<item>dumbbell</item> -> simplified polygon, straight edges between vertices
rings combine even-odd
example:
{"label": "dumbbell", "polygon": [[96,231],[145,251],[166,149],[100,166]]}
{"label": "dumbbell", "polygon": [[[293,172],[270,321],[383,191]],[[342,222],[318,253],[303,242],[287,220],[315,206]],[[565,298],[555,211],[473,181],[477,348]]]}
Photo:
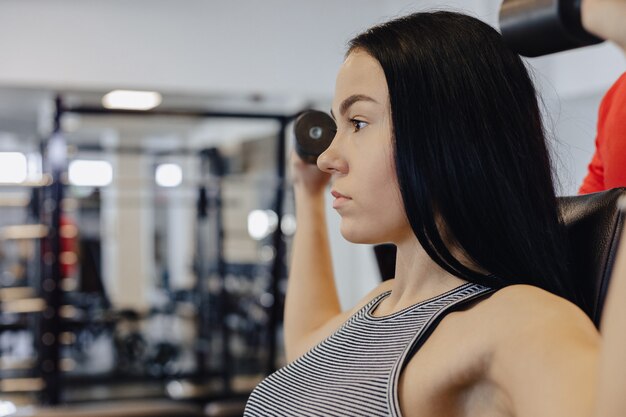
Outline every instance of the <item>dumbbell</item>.
{"label": "dumbbell", "polygon": [[512,50],[526,57],[535,57],[595,44],[601,43],[603,40],[587,32],[582,25],[581,12],[581,0],[504,0],[500,9],[499,19],[501,32],[504,40]]}
{"label": "dumbbell", "polygon": [[295,145],[295,149],[300,158],[306,162],[312,164],[316,164],[318,156],[328,148],[334,137],[336,132],[336,125],[331,116],[324,112],[315,110],[308,110],[303,112],[297,117],[294,127],[296,140]]}

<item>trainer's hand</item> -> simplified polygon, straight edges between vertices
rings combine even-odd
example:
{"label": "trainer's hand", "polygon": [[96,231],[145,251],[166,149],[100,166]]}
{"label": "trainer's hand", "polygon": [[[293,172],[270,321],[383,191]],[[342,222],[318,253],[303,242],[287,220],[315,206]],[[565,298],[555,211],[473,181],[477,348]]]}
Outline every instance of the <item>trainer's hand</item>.
{"label": "trainer's hand", "polygon": [[293,183],[295,188],[303,190],[308,194],[322,194],[325,190],[326,186],[331,178],[330,174],[321,171],[316,165],[305,163],[295,152],[291,152],[291,174]]}
{"label": "trainer's hand", "polygon": [[626,52],[626,0],[582,0],[581,9],[583,26],[590,32],[600,37],[614,42]]}

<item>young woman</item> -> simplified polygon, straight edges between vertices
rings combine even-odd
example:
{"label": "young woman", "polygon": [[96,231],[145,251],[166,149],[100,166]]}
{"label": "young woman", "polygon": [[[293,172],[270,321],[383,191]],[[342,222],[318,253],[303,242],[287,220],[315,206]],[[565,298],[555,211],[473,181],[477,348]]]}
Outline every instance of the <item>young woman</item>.
{"label": "young woman", "polygon": [[[600,336],[577,302],[579,297],[568,281],[568,262],[554,195],[550,164],[534,89],[521,59],[506,48],[496,30],[475,19],[451,12],[417,13],[373,28],[353,39],[338,75],[332,110],[338,131],[329,149],[318,158],[318,169],[291,157],[299,228],[294,241],[285,316],[285,341],[289,364],[258,385],[248,401],[245,416],[481,416],[556,417],[591,416],[594,400]],[[333,206],[341,217],[341,234],[352,243],[394,243],[397,247],[396,276],[377,287],[350,311],[342,312],[336,295],[324,215],[325,191],[332,176]]]}

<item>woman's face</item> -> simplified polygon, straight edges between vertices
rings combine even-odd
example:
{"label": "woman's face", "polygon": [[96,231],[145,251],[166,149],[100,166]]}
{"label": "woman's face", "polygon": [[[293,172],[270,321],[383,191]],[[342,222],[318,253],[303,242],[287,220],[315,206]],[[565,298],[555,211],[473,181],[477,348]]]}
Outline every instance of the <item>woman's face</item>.
{"label": "woman's face", "polygon": [[318,159],[318,168],[333,175],[332,193],[334,198],[333,206],[341,216],[341,234],[348,240],[355,243],[366,243],[370,244],[388,242],[398,243],[414,236],[405,215],[394,167],[391,116],[386,78],[379,62],[360,49],[350,53],[338,73],[331,112],[337,124],[337,133],[331,145]]}

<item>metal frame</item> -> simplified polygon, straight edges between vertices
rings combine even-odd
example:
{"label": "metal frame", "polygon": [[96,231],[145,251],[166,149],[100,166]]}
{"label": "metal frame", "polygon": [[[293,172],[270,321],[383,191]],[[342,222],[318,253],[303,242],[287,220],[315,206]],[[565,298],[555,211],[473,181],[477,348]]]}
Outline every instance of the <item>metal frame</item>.
{"label": "metal frame", "polygon": [[[268,362],[265,367],[268,374],[276,370],[277,330],[282,319],[282,301],[279,284],[282,278],[286,276],[286,244],[281,228],[282,223],[285,176],[287,128],[289,122],[295,118],[297,114],[288,115],[273,113],[230,112],[209,111],[194,109],[158,109],[146,111],[107,109],[100,107],[85,106],[65,107],[60,94],[55,101],[54,127],[51,136],[43,145],[50,145],[52,140],[62,139],[61,120],[64,114],[68,113],[97,116],[158,117],[225,118],[277,120],[280,125],[276,143],[276,171],[277,185],[275,193],[274,208],[278,218],[278,226],[272,237],[272,243],[275,253],[271,269],[272,278],[270,290],[274,300],[270,313],[269,331],[270,335]],[[47,404],[59,404],[61,397],[62,381],[59,366],[59,335],[62,325],[59,313],[62,297],[61,282],[62,278],[59,258],[61,249],[59,231],[61,223],[61,203],[63,199],[62,177],[68,166],[52,165],[49,152],[44,155],[44,161],[51,169],[52,183],[43,190],[45,204],[42,216],[43,223],[50,226],[51,233],[42,256],[42,296],[47,304],[46,310],[41,314],[38,331],[38,338],[40,349],[39,366],[45,385],[42,395],[42,401]],[[218,250],[222,266],[219,270],[223,274],[223,252]],[[228,364],[230,359],[226,352],[224,359]],[[225,383],[230,375],[224,375]],[[218,202],[217,208],[221,211],[221,206]],[[223,336],[228,337],[227,331]]]}

